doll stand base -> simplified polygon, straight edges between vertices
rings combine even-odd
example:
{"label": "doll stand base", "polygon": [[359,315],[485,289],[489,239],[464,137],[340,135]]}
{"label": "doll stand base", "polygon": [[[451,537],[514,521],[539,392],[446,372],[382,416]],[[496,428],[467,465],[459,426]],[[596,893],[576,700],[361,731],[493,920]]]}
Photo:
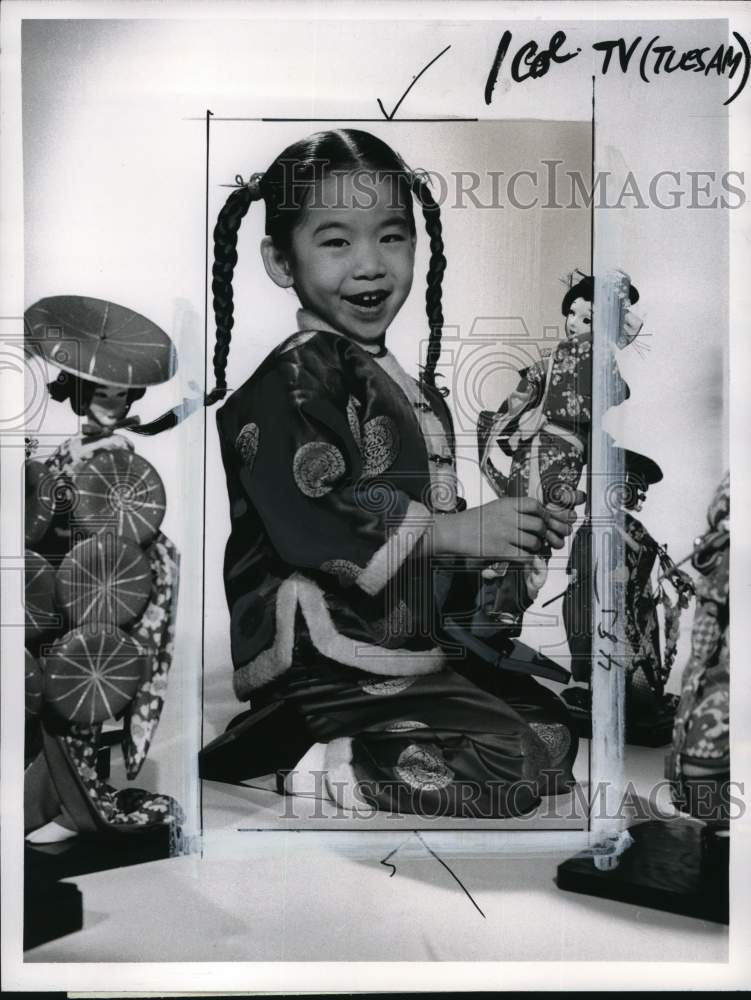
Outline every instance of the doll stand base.
{"label": "doll stand base", "polygon": [[28,866],[25,873],[24,904],[23,946],[25,951],[83,928],[83,904],[82,895],[76,885],[70,883],[49,881],[39,877],[30,877]]}
{"label": "doll stand base", "polygon": [[666,821],[650,821],[630,827],[629,832],[634,842],[619,858],[617,867],[607,871],[596,868],[591,854],[581,853],[558,866],[556,882],[559,889],[627,903],[723,924],[729,923],[728,877],[729,855],[729,838],[707,837],[703,824],[683,819],[671,819]]}
{"label": "doll stand base", "polygon": [[[662,706],[657,706],[641,718],[629,718],[629,704],[627,700],[626,707],[626,725],[625,742],[630,745],[654,748],[664,747],[671,743],[675,710],[675,706],[669,702]],[[592,734],[590,704],[591,696],[588,688],[572,687],[561,692],[560,696],[566,705],[573,719],[576,732],[580,739],[591,739]]]}
{"label": "doll stand base", "polygon": [[24,867],[24,950],[81,929],[83,925],[82,896],[76,885],[59,880],[169,858],[174,835],[167,825],[145,834],[123,835],[116,837],[78,836],[74,839],[56,843],[35,845],[25,844]]}

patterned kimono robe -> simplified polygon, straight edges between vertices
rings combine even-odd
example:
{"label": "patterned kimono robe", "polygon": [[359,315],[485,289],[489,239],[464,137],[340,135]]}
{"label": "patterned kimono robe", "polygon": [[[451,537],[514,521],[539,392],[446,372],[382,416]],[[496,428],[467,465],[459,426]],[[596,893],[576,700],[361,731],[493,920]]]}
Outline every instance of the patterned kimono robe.
{"label": "patterned kimono robe", "polygon": [[[499,496],[532,496],[547,504],[570,505],[587,459],[587,446],[591,423],[592,382],[591,377],[592,332],[562,340],[548,356],[520,373],[520,383],[496,413],[483,412],[478,423],[479,460],[484,474]],[[485,585],[478,604],[478,624],[488,616],[500,624],[507,635],[520,635],[524,611],[531,606],[546,579],[546,567],[550,552],[546,550],[522,563],[510,563],[500,582]],[[507,477],[491,462],[490,453],[495,442],[512,458],[510,473]],[[613,357],[613,376],[616,386],[615,403],[628,399],[629,392]]]}
{"label": "patterned kimono robe", "polygon": [[[682,677],[680,700],[675,717],[672,752],[667,761],[667,776],[673,780],[673,799],[677,806],[702,819],[710,819],[727,815],[729,804],[727,797],[730,766],[729,731],[729,631],[730,609],[729,591],[730,547],[729,520],[730,515],[729,476],[727,472],[715,493],[707,511],[708,529],[695,542],[694,567],[701,574],[697,582],[695,611],[691,637],[691,653]],[[699,789],[691,790],[691,778],[683,772],[688,764],[702,777],[693,777]],[[707,796],[711,777],[718,783],[713,796]]]}
{"label": "patterned kimono robe", "polygon": [[[183,817],[180,805],[170,797],[133,787],[117,790],[105,782],[97,772],[96,762],[103,724],[85,725],[64,722],[50,715],[41,727],[41,747],[25,772],[25,807],[27,832],[53,819],[72,830],[83,833],[119,830],[136,831],[169,822],[173,834]],[[136,621],[126,631],[148,655],[148,667],[125,711],[122,750],[127,779],[135,779],[146,759],[161,716],[173,652],[180,556],[172,541],[159,530],[146,550],[152,580],[148,603]],[[119,433],[105,437],[79,436],[66,439],[44,462],[57,479],[54,489],[49,491],[58,501],[58,508],[48,532],[38,544],[37,549],[57,566],[71,546],[71,510],[75,511],[76,476],[82,463],[103,449],[134,449],[130,441]]]}
{"label": "patterned kimono robe", "polygon": [[[273,351],[246,383],[230,397],[216,415],[230,503],[231,530],[224,561],[225,588],[230,611],[235,694],[242,700],[277,696],[295,704],[316,742],[326,742],[329,794],[340,800],[350,794],[336,790],[338,774],[354,779],[339,787],[358,785],[366,802],[413,813],[428,807],[414,796],[431,795],[435,811],[508,815],[528,811],[538,800],[539,788],[527,786],[514,797],[510,786],[554,762],[569,780],[574,750],[561,702],[528,676],[484,678],[504,697],[491,697],[464,675],[474,669],[465,649],[450,647],[441,631],[439,602],[432,570],[421,544],[436,518],[458,509],[450,414],[440,394],[406,375],[390,353],[377,357],[303,310],[298,317],[302,329]],[[477,794],[470,806],[461,799],[461,784],[474,781]],[[544,725],[544,737],[530,728],[522,713]]]}

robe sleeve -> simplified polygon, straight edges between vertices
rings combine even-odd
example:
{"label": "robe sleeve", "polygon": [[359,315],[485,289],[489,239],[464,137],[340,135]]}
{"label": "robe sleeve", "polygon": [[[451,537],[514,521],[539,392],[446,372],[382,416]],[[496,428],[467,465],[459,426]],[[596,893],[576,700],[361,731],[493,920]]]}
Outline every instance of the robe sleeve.
{"label": "robe sleeve", "polygon": [[355,585],[368,595],[377,594],[400,569],[432,523],[432,515],[425,506],[394,486],[384,475],[399,452],[399,432],[391,418],[375,416],[361,429],[345,389],[336,381],[323,385],[315,375],[296,367],[292,372],[284,367],[266,372],[233,412],[220,411],[219,426],[225,463],[235,467],[242,491],[256,511],[281,562],[300,569],[331,573],[344,585]]}
{"label": "robe sleeve", "polygon": [[502,403],[497,414],[494,430],[500,448],[508,455],[513,456],[517,450],[513,438],[523,414],[538,405],[542,397],[545,381],[544,369],[538,364],[520,373],[520,380],[516,387]]}

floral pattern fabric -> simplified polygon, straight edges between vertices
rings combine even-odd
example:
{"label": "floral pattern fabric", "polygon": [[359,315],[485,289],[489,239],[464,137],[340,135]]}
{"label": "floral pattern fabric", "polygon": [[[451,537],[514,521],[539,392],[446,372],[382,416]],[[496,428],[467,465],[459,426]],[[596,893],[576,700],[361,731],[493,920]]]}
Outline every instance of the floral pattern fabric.
{"label": "floral pattern fabric", "polygon": [[[545,504],[567,505],[573,500],[586,460],[586,447],[591,421],[591,333],[567,339],[559,343],[551,353],[521,373],[521,381],[495,415],[483,413],[478,424],[478,440],[481,469],[499,496],[533,496]],[[476,614],[478,625],[487,620],[499,622],[508,637],[521,634],[524,611],[530,607],[545,581],[550,550],[548,546],[535,558],[517,563],[509,563],[498,581],[484,584],[480,594]],[[509,475],[502,473],[489,458],[494,439],[512,460]],[[628,390],[613,359],[613,374],[616,384],[615,402],[627,398]]]}
{"label": "floral pattern fabric", "polygon": [[694,565],[700,572],[696,593],[697,600],[692,631],[691,653],[682,678],[682,688],[673,728],[673,750],[670,760],[669,775],[674,781],[674,799],[679,807],[685,803],[684,768],[689,763],[722,774],[729,773],[729,563],[730,546],[729,525],[729,476],[725,475],[708,509],[708,530],[695,544]]}
{"label": "floral pattern fabric", "polygon": [[61,738],[72,761],[89,800],[96,809],[102,820],[108,824],[142,827],[165,823],[173,823],[179,826],[184,820],[184,815],[178,803],[171,797],[134,788],[118,791],[98,777],[96,769],[96,756],[101,727],[89,727],[71,726],[69,732]]}
{"label": "floral pattern fabric", "polygon": [[128,708],[122,748],[124,754],[127,778],[133,779],[139,772],[147,755],[162,712],[167,686],[167,679],[173,658],[175,622],[179,573],[179,555],[173,543],[160,532],[148,550],[151,570],[152,586],[148,604],[137,624],[131,628],[130,634],[150,652],[150,667]]}

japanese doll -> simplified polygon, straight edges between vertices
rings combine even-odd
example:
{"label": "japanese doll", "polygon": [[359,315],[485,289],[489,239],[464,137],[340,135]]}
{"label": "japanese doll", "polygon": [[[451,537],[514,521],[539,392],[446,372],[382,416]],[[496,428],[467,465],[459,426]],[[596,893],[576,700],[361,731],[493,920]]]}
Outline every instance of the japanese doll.
{"label": "japanese doll", "polygon": [[169,337],[150,320],[118,304],[77,296],[58,296],[37,301],[25,313],[26,349],[59,369],[59,377],[47,387],[52,400],[69,403],[81,420],[79,433],[64,440],[42,462],[34,456],[35,442],[27,444],[26,483],[26,715],[25,825],[29,842],[48,843],[81,834],[113,835],[150,832],[166,823],[176,831],[181,820],[180,806],[167,796],[130,787],[118,791],[104,781],[99,762],[104,724],[115,720],[123,724],[121,739],[126,776],[135,779],[145,761],[161,715],[172,657],[180,557],[173,543],[159,530],[166,510],[165,490],[156,469],[138,454],[126,432],[153,433],[154,425],[141,427],[139,417],[130,417],[130,408],[152,386],[167,381],[175,371],[177,357]]}

